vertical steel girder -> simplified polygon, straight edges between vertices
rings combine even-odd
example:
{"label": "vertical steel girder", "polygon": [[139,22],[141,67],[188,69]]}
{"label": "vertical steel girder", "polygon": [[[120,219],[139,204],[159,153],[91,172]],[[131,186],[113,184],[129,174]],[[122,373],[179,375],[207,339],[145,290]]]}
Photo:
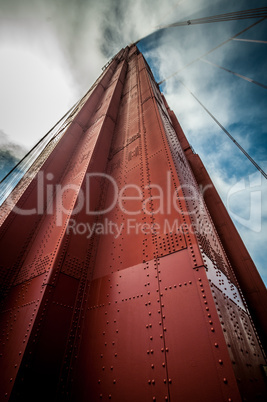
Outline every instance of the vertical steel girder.
{"label": "vertical steel girder", "polygon": [[[196,181],[197,165],[192,165],[185,137],[157,86],[146,62],[134,45],[119,52],[96,82],[73,116],[73,120],[60,141],[18,197],[17,206],[22,209],[38,208],[38,187],[42,178],[43,198],[50,213],[44,211],[26,216],[7,211],[8,203],[3,206],[2,212],[7,215],[0,229],[0,243],[3,298],[1,313],[2,340],[0,400],[99,401],[103,400],[126,401],[218,401],[265,400],[265,388],[260,366],[266,364],[260,343],[233,269],[215,228]],[[81,193],[86,194],[92,212],[108,209],[115,195],[111,176],[124,198],[105,213],[89,214],[84,204],[77,213]],[[87,232],[74,230],[88,225],[96,230],[90,237]],[[65,188],[63,199],[59,196],[59,184]],[[87,193],[88,174],[94,174]],[[58,212],[63,202],[64,210],[59,219]],[[159,187],[162,191],[164,206],[159,196]]]}

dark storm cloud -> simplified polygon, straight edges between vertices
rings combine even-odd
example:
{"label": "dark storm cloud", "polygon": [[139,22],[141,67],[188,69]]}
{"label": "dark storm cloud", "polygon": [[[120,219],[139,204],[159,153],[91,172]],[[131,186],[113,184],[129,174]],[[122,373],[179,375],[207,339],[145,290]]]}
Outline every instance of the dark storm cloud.
{"label": "dark storm cloud", "polygon": [[[107,8],[104,7],[106,2],[59,0],[35,0],[37,1],[26,0],[22,1],[11,0],[0,3],[0,32],[11,41],[26,42],[30,45],[33,52],[45,54],[51,60],[51,64],[60,62],[63,68],[70,70],[76,84],[85,90],[90,83],[90,77],[96,78],[101,67],[106,61],[104,56],[99,48],[99,44],[102,40],[102,28],[100,28],[103,11]],[[60,52],[57,51],[56,47],[60,49]]]}
{"label": "dark storm cloud", "polygon": [[101,24],[100,25],[102,33],[99,43],[100,44],[100,48],[104,56],[108,58],[112,57],[122,47],[126,46],[131,42],[138,39],[138,32],[136,28],[136,12],[133,8],[131,3],[124,0],[117,0],[112,7],[108,7],[103,11]]}
{"label": "dark storm cloud", "polygon": [[67,63],[76,83],[85,91],[98,75],[106,61],[122,48],[144,36],[152,32],[161,21],[161,17],[167,14],[171,15],[171,11],[177,8],[177,0],[170,0],[166,3],[159,0],[137,0],[133,1],[121,0],[101,0],[97,1],[89,0],[5,0],[0,1],[0,25],[3,21],[2,30],[8,20],[9,35],[17,40],[24,37],[31,45],[34,52],[45,51],[53,64],[53,59],[59,59],[60,55],[54,54],[52,50],[53,46],[49,46],[49,36],[54,35],[54,41],[58,41],[62,54],[61,64]]}
{"label": "dark storm cloud", "polygon": [[26,153],[28,151],[22,147],[14,143],[9,141],[7,136],[1,129],[0,131],[0,180],[11,170]]}

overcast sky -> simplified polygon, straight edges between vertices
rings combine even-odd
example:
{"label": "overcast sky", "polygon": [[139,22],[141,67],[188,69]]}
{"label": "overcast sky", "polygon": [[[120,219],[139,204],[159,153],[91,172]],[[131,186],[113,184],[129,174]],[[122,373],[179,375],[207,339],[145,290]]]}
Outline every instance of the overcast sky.
{"label": "overcast sky", "polygon": [[[12,165],[19,158],[43,136],[54,124],[88,89],[101,72],[101,67],[121,48],[153,32],[158,25],[229,12],[266,6],[266,1],[241,0],[237,1],[211,0],[97,0],[0,0],[0,173],[2,177]],[[263,169],[267,171],[267,90],[201,61],[197,61],[161,86],[169,104],[176,114],[192,146],[201,157],[232,217],[263,278],[267,284],[267,182],[241,153],[179,82],[179,77],[242,145]],[[160,81],[254,22],[256,20],[243,20],[172,28],[158,32],[141,41],[138,45],[148,61],[157,80]],[[232,41],[208,55],[205,59],[236,72],[261,83],[267,85],[267,44],[238,41]],[[242,34],[239,38],[267,41],[267,20]]]}

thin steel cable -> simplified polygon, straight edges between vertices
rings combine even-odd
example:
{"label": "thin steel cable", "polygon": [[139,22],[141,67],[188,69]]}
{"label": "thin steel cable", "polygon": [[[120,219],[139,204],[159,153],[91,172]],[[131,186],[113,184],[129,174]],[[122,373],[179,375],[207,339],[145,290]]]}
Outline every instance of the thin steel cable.
{"label": "thin steel cable", "polygon": [[[72,110],[78,103],[77,101],[76,104],[72,106],[56,124],[41,138],[29,151],[7,174],[0,182],[0,184],[4,182],[14,170],[20,166],[26,159],[29,155],[36,151],[38,147],[48,136],[60,123]],[[50,142],[53,138],[49,141]]]}
{"label": "thin steel cable", "polygon": [[[10,188],[12,192],[12,190],[18,183],[21,180],[22,176],[26,174],[32,164],[36,159],[56,137],[66,129],[70,123],[65,124],[64,121],[60,126],[60,124],[64,118],[70,118],[76,114],[77,108],[84,100],[93,89],[97,82],[98,78],[93,85],[89,89],[82,97],[82,98],[75,103],[64,115],[37,143],[7,174],[0,182],[2,184],[0,192],[0,203],[2,197],[4,199],[8,196]],[[10,177],[9,176],[13,173],[15,174]],[[49,140],[45,143],[46,138]],[[15,172],[17,168],[19,171]],[[9,181],[5,182],[7,178]],[[48,138],[50,134],[51,138]],[[56,132],[54,130],[57,128]]]}
{"label": "thin steel cable", "polygon": [[202,107],[210,116],[216,123],[225,133],[241,151],[250,161],[263,176],[266,180],[267,179],[267,175],[263,170],[255,161],[245,150],[234,138],[225,128],[215,117],[204,105],[191,91],[184,83],[181,79],[179,81],[187,90]]}
{"label": "thin steel cable", "polygon": [[258,40],[246,39],[233,38],[232,40],[239,41],[247,42],[262,43],[267,44],[267,41]]}
{"label": "thin steel cable", "polygon": [[236,37],[240,35],[263,21],[264,21],[265,18],[263,18],[255,22],[246,28],[237,33],[237,34],[226,40],[221,43],[207,52],[187,64],[179,70],[175,72],[169,76],[159,82],[158,85],[160,85],[166,81],[167,80],[178,74],[186,68],[188,67],[197,61],[206,56],[214,51],[232,40]]}
{"label": "thin steel cable", "polygon": [[218,65],[202,58],[199,60],[201,61],[211,65],[221,69],[232,74],[245,80],[252,83],[262,87],[266,89],[267,89],[267,86],[252,79],[237,73],[233,71]]}
{"label": "thin steel cable", "polygon": [[195,19],[185,21],[177,22],[170,24],[159,26],[158,29],[162,29],[181,26],[190,25],[209,23],[225,21],[238,20],[244,19],[255,18],[267,17],[267,7],[261,7],[263,8],[259,8],[246,10],[234,12],[222,14],[206,17]]}
{"label": "thin steel cable", "polygon": [[[45,151],[51,142],[58,138],[63,131],[64,134],[65,129],[69,126],[70,122],[67,124],[63,124],[55,131],[51,133],[52,135],[50,139],[48,136],[47,142],[43,141],[28,155],[28,157],[23,160],[21,160],[18,168],[14,167],[11,172],[8,173],[8,179],[0,185],[0,206],[4,202],[7,197],[17,185],[21,181],[22,177],[26,175],[33,164]],[[72,115],[73,111],[66,117],[68,118]],[[75,111],[76,107],[74,106],[73,110]]]}
{"label": "thin steel cable", "polygon": [[[34,162],[42,153],[52,141],[62,133],[62,131],[66,129],[70,123],[66,124],[68,125],[65,125],[58,131],[49,139],[45,145],[42,143],[34,149],[32,153],[29,155],[28,160],[26,157],[25,159],[20,161],[21,163],[17,172],[15,172],[16,168],[16,166],[13,171],[14,175],[11,175],[11,176],[8,181],[2,184],[2,186],[6,184],[6,186],[5,187],[0,189],[0,200],[3,195],[3,193],[6,193],[13,189],[18,182],[22,177],[21,176],[27,173],[29,169]],[[72,115],[68,116],[69,117]]]}

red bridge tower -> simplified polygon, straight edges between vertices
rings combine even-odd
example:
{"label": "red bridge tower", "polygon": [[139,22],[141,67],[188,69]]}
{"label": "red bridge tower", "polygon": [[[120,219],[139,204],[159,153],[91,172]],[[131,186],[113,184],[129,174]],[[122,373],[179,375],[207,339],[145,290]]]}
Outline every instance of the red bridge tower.
{"label": "red bridge tower", "polygon": [[176,118],[163,97],[144,58],[135,45],[121,50],[113,59],[93,86],[68,117],[60,134],[51,140],[1,207],[1,224],[0,235],[2,303],[1,308],[1,382],[0,399],[14,401],[115,401],[119,402],[176,401],[245,401],[267,400],[262,369],[266,363],[262,344],[266,328],[266,290],[199,157],[193,153]]}

